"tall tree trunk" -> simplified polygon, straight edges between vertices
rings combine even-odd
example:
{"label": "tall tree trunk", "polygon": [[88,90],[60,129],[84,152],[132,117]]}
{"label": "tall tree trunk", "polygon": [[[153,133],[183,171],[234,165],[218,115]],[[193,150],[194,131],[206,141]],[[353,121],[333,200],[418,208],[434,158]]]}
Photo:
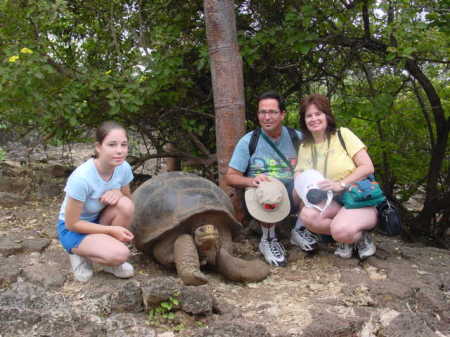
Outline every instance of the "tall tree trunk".
{"label": "tall tree trunk", "polygon": [[[439,96],[430,80],[425,75],[417,64],[415,60],[406,60],[406,68],[419,83],[425,92],[429,101],[436,125],[436,141],[432,147],[431,160],[428,172],[426,188],[426,195],[423,208],[418,217],[418,224],[423,225],[429,225],[434,214],[434,205],[439,201],[438,184],[438,178],[445,156],[450,128],[450,119],[446,119],[444,110]],[[423,228],[416,228],[423,231]]]}
{"label": "tall tree trunk", "polygon": [[235,145],[245,131],[245,104],[243,80],[242,60],[239,51],[237,40],[236,25],[233,0],[204,0],[204,11],[211,68],[215,114],[217,159],[219,174],[219,185],[231,196],[239,219],[242,214],[239,195],[224,183],[224,176]]}
{"label": "tall tree trunk", "polygon": [[[424,91],[430,105],[436,130],[436,138],[431,151],[431,158],[428,170],[424,206],[422,210],[416,218],[413,227],[413,232],[418,232],[431,234],[432,230],[431,226],[433,218],[437,212],[444,208],[438,208],[442,201],[446,202],[448,201],[442,198],[442,193],[439,193],[439,177],[445,158],[450,129],[450,118],[445,116],[445,112],[438,93],[430,80],[422,70],[415,59],[407,59],[405,63],[405,68],[420,85]],[[335,45],[346,46],[352,48],[363,46],[369,50],[380,54],[386,57],[388,46],[381,41],[370,38],[357,38],[355,39],[342,35],[337,34],[333,39],[327,38]]]}

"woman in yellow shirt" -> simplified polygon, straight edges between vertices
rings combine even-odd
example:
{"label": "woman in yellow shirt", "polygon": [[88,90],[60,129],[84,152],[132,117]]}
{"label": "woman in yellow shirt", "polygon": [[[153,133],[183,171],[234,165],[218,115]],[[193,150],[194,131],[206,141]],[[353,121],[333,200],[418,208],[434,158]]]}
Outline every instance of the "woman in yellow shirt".
{"label": "woman in yellow shirt", "polygon": [[359,138],[346,128],[341,128],[341,135],[345,143],[347,151],[343,148],[338,136],[335,119],[331,111],[329,100],[325,96],[318,94],[313,94],[306,97],[301,104],[300,126],[304,136],[302,144],[299,149],[296,171],[296,178],[303,170],[314,169],[321,172],[326,179],[317,184],[321,190],[333,191],[335,198],[327,208],[322,212],[315,208],[309,207],[303,207],[299,216],[309,230],[316,233],[331,235],[338,243],[335,255],[344,258],[350,258],[355,247],[361,259],[375,254],[376,248],[368,231],[377,225],[377,211],[375,207],[368,207],[356,209],[345,209],[339,201],[339,196],[347,189],[349,185],[365,178],[374,172],[374,168],[366,147]]}

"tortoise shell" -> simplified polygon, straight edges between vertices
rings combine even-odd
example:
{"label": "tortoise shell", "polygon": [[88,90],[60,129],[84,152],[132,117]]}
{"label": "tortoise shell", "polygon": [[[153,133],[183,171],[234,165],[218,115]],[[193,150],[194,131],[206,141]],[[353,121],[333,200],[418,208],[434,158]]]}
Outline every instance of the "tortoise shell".
{"label": "tortoise shell", "polygon": [[162,237],[183,225],[186,220],[195,215],[211,211],[220,212],[227,220],[222,223],[227,223],[233,236],[241,229],[242,225],[235,219],[233,207],[229,198],[222,189],[210,181],[194,174],[176,171],[161,174],[145,182],[132,194],[135,206],[135,214],[131,228],[135,236],[135,244],[138,249],[145,250]]}

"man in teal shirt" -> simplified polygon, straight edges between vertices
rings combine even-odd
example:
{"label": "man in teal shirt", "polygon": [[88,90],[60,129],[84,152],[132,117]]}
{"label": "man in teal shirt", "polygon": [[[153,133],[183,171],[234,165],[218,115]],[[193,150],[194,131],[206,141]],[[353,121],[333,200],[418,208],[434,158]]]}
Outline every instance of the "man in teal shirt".
{"label": "man in teal shirt", "polygon": [[[253,153],[249,153],[252,136],[255,131],[251,131],[240,139],[234,151],[225,177],[226,181],[230,186],[243,188],[256,187],[263,181],[268,181],[268,177],[278,178],[285,185],[291,200],[291,212],[298,208],[299,199],[293,200],[293,173],[290,167],[262,137],[259,138]],[[258,110],[257,115],[261,130],[271,140],[290,163],[292,167],[296,167],[297,155],[297,149],[291,136],[292,131],[282,125],[286,115],[282,98],[276,92],[270,91],[261,95],[258,100]],[[263,234],[259,245],[259,249],[268,263],[277,266],[283,266],[287,263],[285,250],[277,240],[275,231],[276,223],[266,223],[260,222]],[[291,243],[296,244],[306,251],[314,250],[317,242],[316,237],[311,233],[298,221],[291,234]],[[299,140],[302,136],[300,132],[295,131]]]}

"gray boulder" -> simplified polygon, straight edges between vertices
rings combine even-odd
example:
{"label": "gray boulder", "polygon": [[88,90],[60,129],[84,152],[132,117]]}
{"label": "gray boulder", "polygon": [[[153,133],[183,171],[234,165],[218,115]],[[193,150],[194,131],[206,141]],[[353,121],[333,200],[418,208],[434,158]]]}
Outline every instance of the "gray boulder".
{"label": "gray boulder", "polygon": [[267,330],[264,326],[257,324],[253,324],[246,322],[241,322],[219,321],[214,323],[213,323],[207,328],[202,329],[196,334],[193,337],[255,337],[273,337]]}
{"label": "gray boulder", "polygon": [[[23,251],[23,245],[19,242],[14,241],[7,237],[1,237],[0,240],[0,255],[7,256],[13,255],[19,253]],[[0,195],[0,199],[1,199],[1,195]]]}
{"label": "gray boulder", "polygon": [[214,298],[208,286],[184,286],[180,280],[170,277],[159,277],[157,278],[149,279],[147,284],[142,286],[142,294],[144,306],[147,311],[172,297],[178,299],[181,310],[187,313],[196,315],[201,314],[211,314],[213,310]]}
{"label": "gray boulder", "polygon": [[142,292],[141,288],[139,286],[138,282],[134,281],[129,281],[122,286],[117,293],[112,296],[111,303],[111,307],[112,311],[117,312],[140,312],[144,310]]}

